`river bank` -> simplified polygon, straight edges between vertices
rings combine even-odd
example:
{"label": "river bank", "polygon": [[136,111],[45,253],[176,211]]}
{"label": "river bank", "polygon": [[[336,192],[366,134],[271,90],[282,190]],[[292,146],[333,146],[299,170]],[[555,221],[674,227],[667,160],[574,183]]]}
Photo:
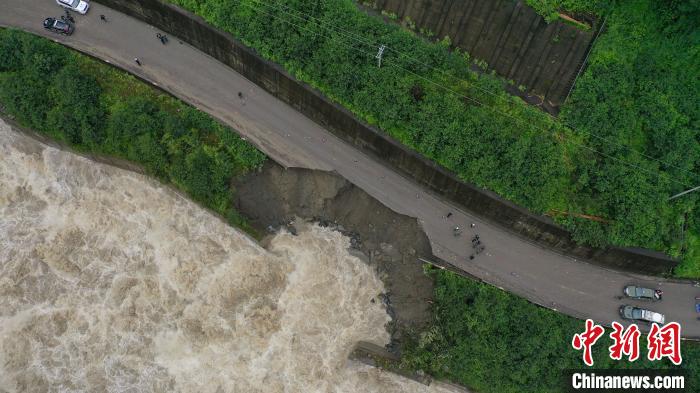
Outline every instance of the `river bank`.
{"label": "river bank", "polygon": [[170,188],[141,174],[106,165],[37,142],[0,121],[0,294],[0,384],[9,392],[44,391],[50,387],[102,391],[118,387],[140,392],[190,391],[213,392],[374,392],[419,393],[452,391],[449,387],[426,385],[347,359],[358,340],[383,345],[391,340],[385,328],[390,320],[380,294],[388,292],[373,266],[351,249],[359,242],[327,227],[296,221],[294,225],[264,239],[264,246]]}
{"label": "river bank", "polygon": [[[226,224],[224,219],[198,206],[173,189],[133,171],[124,171],[45,146],[27,137],[8,139],[0,135],[0,160],[0,303],[0,369],[1,384],[11,391],[44,391],[48,385],[95,386],[94,392],[114,381],[132,384],[136,391],[216,391],[216,386],[238,386],[221,391],[269,392],[294,391],[360,391],[393,392],[460,391],[452,386],[433,382],[426,389],[424,375],[446,378],[485,392],[542,391],[553,387],[565,365],[579,366],[581,357],[563,340],[579,330],[581,322],[538,307],[495,288],[457,277],[444,276],[435,296],[436,326],[426,348],[415,348],[402,354],[416,373],[407,380],[348,360],[358,342],[368,341],[380,347],[399,342],[401,335],[390,336],[386,328],[392,324],[382,300],[388,292],[394,320],[419,300],[406,297],[403,303],[396,299],[379,263],[372,265],[358,252],[389,235],[388,227],[377,228],[369,216],[348,224],[341,220],[366,197],[331,174],[301,174],[269,164],[236,185],[236,206],[253,205],[258,210],[248,210],[256,229],[269,222],[288,228],[257,242]],[[284,217],[297,206],[301,213],[333,225],[349,234]],[[697,370],[697,348],[684,345],[684,369]],[[404,232],[406,262],[421,254]],[[382,367],[388,359],[399,359],[393,352],[370,364]],[[596,364],[611,367],[603,352],[597,352]],[[396,227],[416,229],[413,223],[397,218]],[[392,219],[391,213],[377,208],[368,213]],[[37,364],[50,374],[41,374],[28,364]],[[150,373],[157,376],[146,381],[136,377]],[[364,209],[376,207],[365,199]],[[404,317],[407,326],[418,321]],[[86,370],[83,374],[65,371]]]}
{"label": "river bank", "polygon": [[[260,240],[264,246],[281,227],[294,232],[299,223],[294,220],[318,223],[336,230],[350,238],[353,253],[374,268],[387,289],[381,299],[392,319],[387,328],[393,338],[389,348],[394,353],[398,353],[403,335],[409,332],[421,330],[431,319],[430,305],[434,294],[432,279],[424,274],[422,265],[417,258],[433,259],[428,239],[414,218],[396,213],[335,173],[297,168],[286,169],[269,160],[262,169],[234,181],[232,185],[235,197],[235,207],[259,234],[268,234]],[[43,144],[86,157],[91,160],[130,171],[146,174],[142,167],[128,160],[79,152],[46,136],[20,126],[10,118],[0,118],[15,130]],[[174,189],[177,193],[188,197],[178,190]]]}
{"label": "river bank", "polygon": [[[406,333],[418,332],[431,321],[432,315],[430,308],[434,294],[432,278],[425,275],[418,258],[432,258],[429,242],[416,219],[396,213],[335,173],[296,168],[285,169],[269,160],[262,168],[234,181],[231,185],[235,207],[258,234],[264,234],[259,241],[265,247],[281,228],[294,233],[308,222],[314,222],[337,231],[350,238],[350,252],[365,262],[376,271],[386,290],[380,297],[366,300],[372,303],[382,301],[391,319],[386,327],[392,338],[386,349],[397,355]],[[0,120],[6,123],[14,130],[41,144],[82,156],[90,160],[145,175],[145,169],[130,161],[118,158],[79,152],[44,135],[20,126],[14,120],[3,115]],[[167,186],[174,192],[186,198],[185,194],[175,188]],[[217,213],[207,209],[209,213],[226,220]]]}
{"label": "river bank", "polygon": [[363,191],[335,173],[296,168],[285,169],[269,160],[260,171],[254,172],[233,182],[236,209],[242,213],[256,230],[274,233],[280,227],[293,227],[297,219],[316,222],[335,229],[349,237],[356,254],[376,269],[387,290],[382,299],[392,320],[388,328],[392,336],[392,342],[389,349],[397,353],[405,333],[419,330],[427,325],[431,319],[430,305],[434,294],[432,279],[425,275],[419,258],[432,258],[430,243],[416,219],[394,212]]}

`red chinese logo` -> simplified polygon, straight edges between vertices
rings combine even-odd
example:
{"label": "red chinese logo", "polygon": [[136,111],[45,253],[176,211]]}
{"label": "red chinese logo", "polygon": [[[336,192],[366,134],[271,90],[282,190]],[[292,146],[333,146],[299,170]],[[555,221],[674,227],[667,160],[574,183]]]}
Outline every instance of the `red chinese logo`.
{"label": "red chinese logo", "polygon": [[594,323],[591,319],[586,319],[586,329],[584,333],[574,335],[572,342],[573,349],[579,350],[583,349],[583,357],[584,363],[588,366],[592,366],[593,362],[591,349],[592,347],[604,333],[603,327]]}
{"label": "red chinese logo", "polygon": [[628,356],[630,362],[636,361],[639,357],[639,340],[640,332],[638,326],[635,324],[631,324],[626,330],[619,322],[613,322],[612,326],[614,330],[610,335],[614,343],[609,348],[610,358],[614,360],[620,360],[623,354]]}
{"label": "red chinese logo", "polygon": [[665,357],[669,358],[674,365],[681,365],[682,359],[680,349],[681,325],[675,322],[671,322],[660,328],[656,323],[652,324],[651,329],[647,338],[648,344],[648,359],[651,361],[660,360]]}
{"label": "red chinese logo", "polygon": [[[668,358],[673,364],[679,365],[683,362],[680,349],[681,327],[677,322],[672,322],[660,327],[657,323],[652,323],[650,331],[647,337],[648,359],[652,361]],[[627,355],[629,361],[634,362],[640,357],[639,338],[641,334],[637,324],[632,324],[625,329],[619,322],[612,322],[613,331],[609,334],[614,343],[609,348],[610,359],[621,360],[623,355]],[[604,333],[604,328],[594,323],[591,319],[587,319],[585,332],[573,335],[572,347],[577,350],[583,350],[583,361],[589,367],[593,365],[592,348]]]}

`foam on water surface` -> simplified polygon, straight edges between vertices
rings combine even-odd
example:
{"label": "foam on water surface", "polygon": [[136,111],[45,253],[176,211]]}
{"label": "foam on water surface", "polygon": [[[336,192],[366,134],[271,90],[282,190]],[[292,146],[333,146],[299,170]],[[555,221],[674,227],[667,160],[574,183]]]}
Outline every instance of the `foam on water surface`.
{"label": "foam on water surface", "polygon": [[384,325],[390,320],[380,301],[369,302],[384,290],[381,282],[370,267],[348,252],[349,240],[333,230],[310,225],[296,236],[283,232],[275,236],[267,249],[168,188],[141,175],[102,164],[43,145],[16,132],[0,120],[0,386],[8,392],[401,392],[440,391],[346,359],[354,344],[361,339],[383,345],[390,339]]}

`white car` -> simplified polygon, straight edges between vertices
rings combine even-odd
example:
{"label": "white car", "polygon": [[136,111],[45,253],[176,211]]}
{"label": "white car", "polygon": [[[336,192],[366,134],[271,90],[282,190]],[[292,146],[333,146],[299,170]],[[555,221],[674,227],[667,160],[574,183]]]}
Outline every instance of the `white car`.
{"label": "white car", "polygon": [[86,14],[89,8],[89,3],[85,1],[81,0],[56,0],[57,4],[63,7],[71,10],[76,12],[80,14]]}
{"label": "white car", "polygon": [[663,325],[665,321],[665,316],[662,314],[648,310],[635,307],[629,305],[625,305],[620,307],[619,311],[622,318],[630,320],[636,320],[643,321],[651,323],[657,323]]}

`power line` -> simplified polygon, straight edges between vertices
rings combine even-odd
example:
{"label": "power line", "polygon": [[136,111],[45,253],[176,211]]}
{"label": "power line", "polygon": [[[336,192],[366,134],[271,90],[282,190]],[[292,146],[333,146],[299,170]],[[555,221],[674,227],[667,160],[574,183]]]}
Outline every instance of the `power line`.
{"label": "power line", "polygon": [[[378,46],[378,42],[367,41],[367,38],[342,29],[335,27],[337,28],[332,29],[336,32],[340,32],[344,33],[343,36],[352,38],[354,40],[362,43],[367,44],[372,47]],[[292,16],[296,18],[305,22],[308,20],[303,17],[289,12],[283,11],[278,7],[273,6],[272,4],[262,3],[257,0],[249,0],[255,3],[277,11],[281,11],[288,15]],[[326,22],[326,21],[308,14],[298,11],[287,6],[283,4],[278,5],[282,7],[287,10],[298,12],[303,15],[307,17],[316,21],[319,25],[326,24],[331,24]]]}
{"label": "power line", "polygon": [[[453,94],[471,101],[495,113],[500,114],[518,122],[525,122],[525,119],[521,119],[508,114],[486,105],[475,99],[461,94],[432,80],[414,72],[393,64],[389,65],[404,71]],[[602,152],[587,145],[568,140],[569,143],[578,146],[616,161],[627,165],[640,171],[657,177],[661,177],[663,173],[657,172],[653,172],[640,167],[627,161]],[[331,39],[333,38],[324,34],[296,24],[288,20],[279,17],[264,10],[259,10],[271,17],[312,33],[313,34],[318,34],[327,38]],[[690,187],[688,184],[674,179],[670,177],[667,177],[668,180],[686,187]],[[344,44],[348,48],[359,51],[357,48]],[[535,128],[549,133],[548,131],[540,127],[535,126]],[[361,51],[362,54],[373,56],[371,54]],[[367,45],[367,42],[355,39],[358,41]],[[248,4],[240,3],[245,5],[251,7]],[[278,8],[272,7],[274,9],[279,10]]]}
{"label": "power line", "polygon": [[691,189],[684,191],[673,196],[669,198],[668,199],[668,200],[672,200],[679,197],[684,195],[695,191],[700,190],[700,186],[698,186]]}
{"label": "power line", "polygon": [[[638,154],[645,158],[658,162],[668,167],[671,167],[698,178],[700,175],[654,157],[647,154],[627,145],[618,142],[612,141],[607,138],[588,131],[576,129],[573,125],[546,112],[542,113],[579,134],[585,134],[603,141],[609,144],[613,144],[619,147]],[[396,53],[400,56],[404,56],[407,59],[441,73],[460,82],[464,82],[477,89],[483,92],[493,96],[510,105],[514,104],[508,98],[483,88],[477,84],[473,84],[463,79],[451,74],[444,70],[431,65],[424,62],[403,52],[397,50],[387,46],[386,50]],[[301,14],[306,15],[313,19],[329,25],[335,30],[344,32],[349,35],[357,37],[358,36],[337,27],[330,23],[310,15],[300,12]],[[602,26],[595,38],[597,39],[602,30]],[[287,9],[291,9],[283,5]],[[604,19],[603,25],[606,23]],[[590,54],[590,50],[586,57]]]}
{"label": "power line", "polygon": [[[378,46],[378,42],[368,41],[365,37],[354,34],[322,19],[291,8],[283,4],[278,4],[280,7],[270,4],[262,3],[256,0],[250,0],[257,4],[273,10],[279,11],[303,21],[310,19],[316,20],[320,27],[328,31],[332,30],[333,32],[338,33],[342,36],[349,37],[357,42],[363,43],[375,48]],[[543,111],[542,113],[573,131],[579,134],[584,134],[600,140],[608,144],[615,145],[623,149],[636,153],[645,158],[660,163],[667,167],[676,169],[693,177],[700,178],[700,174],[698,174],[649,155],[632,147],[609,139],[589,131],[581,130],[574,127],[569,123],[553,116]],[[426,63],[405,53],[382,44],[388,52],[393,52],[413,62],[439,72],[460,82],[465,83],[508,104],[512,105],[515,104],[506,97],[488,90],[470,82],[451,74],[444,70]],[[279,7],[299,13],[307,18],[283,10]],[[323,25],[330,26],[325,28]]]}
{"label": "power line", "polygon": [[[500,111],[473,98],[462,94],[421,75],[400,66],[387,62],[387,64],[419,78],[459,97],[469,100],[482,107],[521,123],[527,120],[518,118],[504,112]],[[654,172],[638,166],[627,161],[602,152],[589,146],[568,139],[567,142],[621,163],[629,166],[647,174],[655,176],[658,178],[662,176],[662,172]],[[294,26],[300,29],[305,30],[313,34],[317,34],[332,40],[332,38],[324,34],[299,25],[266,11],[258,9],[258,10],[271,17]],[[667,180],[686,187],[691,187],[687,183],[680,181],[668,176]],[[375,54],[362,51],[349,45],[344,45],[352,50],[356,50],[363,54],[370,56],[375,56]],[[541,127],[533,126],[537,129],[546,133],[551,134],[549,131]],[[242,5],[252,7],[252,5],[241,2]],[[357,41],[367,45],[365,41],[354,39]],[[268,5],[256,2],[256,4],[267,6]],[[524,124],[532,126],[529,122]],[[271,7],[276,10],[280,8]],[[341,36],[347,37],[341,33]]]}
{"label": "power line", "polygon": [[[659,172],[653,172],[626,161],[602,152],[584,144],[576,142],[568,138],[567,142],[578,146],[624,164],[626,164],[643,172],[659,177],[663,174]],[[488,106],[473,98],[462,95],[460,96],[468,99],[485,108],[521,123],[532,126],[531,124],[525,122],[525,120],[508,114],[504,112],[499,111],[492,107]],[[454,94],[459,95],[459,93],[453,90],[438,84],[411,71],[394,65],[395,68],[399,68],[405,72],[410,73],[416,76],[434,84],[439,87]],[[674,179],[668,176],[668,180],[669,180],[681,185],[688,186],[688,184]],[[541,127],[533,126],[535,128],[548,133],[548,131]],[[386,64],[393,66],[387,60]]]}

